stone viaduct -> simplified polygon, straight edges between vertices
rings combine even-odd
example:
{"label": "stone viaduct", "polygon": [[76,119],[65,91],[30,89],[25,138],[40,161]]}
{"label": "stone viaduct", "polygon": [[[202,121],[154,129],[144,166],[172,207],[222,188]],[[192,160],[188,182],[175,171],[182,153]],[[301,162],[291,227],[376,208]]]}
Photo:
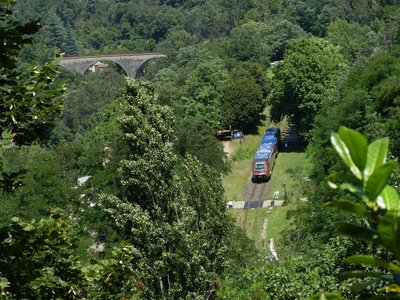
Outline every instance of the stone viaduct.
{"label": "stone viaduct", "polygon": [[166,57],[166,55],[159,53],[134,53],[132,54],[114,54],[82,56],[75,56],[65,57],[60,60],[60,65],[73,72],[84,74],[87,69],[91,66],[100,61],[111,61],[121,66],[128,76],[137,79],[139,75],[139,72],[144,63],[152,59]]}

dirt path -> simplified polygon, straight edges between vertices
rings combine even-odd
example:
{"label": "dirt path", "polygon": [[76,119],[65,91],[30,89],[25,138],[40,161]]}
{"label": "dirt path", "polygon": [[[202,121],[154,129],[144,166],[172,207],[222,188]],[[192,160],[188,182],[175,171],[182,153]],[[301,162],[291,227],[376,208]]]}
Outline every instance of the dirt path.
{"label": "dirt path", "polygon": [[266,239],[266,232],[268,224],[268,218],[267,216],[264,220],[261,232],[260,239],[262,244],[265,245]]}
{"label": "dirt path", "polygon": [[232,157],[233,151],[231,144],[231,141],[224,141],[222,142],[223,148],[223,150],[229,158]]}

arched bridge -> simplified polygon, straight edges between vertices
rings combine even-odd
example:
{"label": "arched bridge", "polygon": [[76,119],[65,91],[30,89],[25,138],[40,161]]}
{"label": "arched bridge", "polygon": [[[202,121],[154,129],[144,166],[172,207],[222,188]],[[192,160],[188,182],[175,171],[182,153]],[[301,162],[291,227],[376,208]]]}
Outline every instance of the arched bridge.
{"label": "arched bridge", "polygon": [[79,56],[75,56],[65,57],[60,60],[60,65],[73,72],[84,74],[87,69],[91,66],[95,64],[100,61],[110,61],[114,62],[122,67],[128,76],[136,79],[143,64],[149,60],[156,58],[166,57],[166,55],[159,53],[133,53],[131,54],[115,54],[97,55]]}

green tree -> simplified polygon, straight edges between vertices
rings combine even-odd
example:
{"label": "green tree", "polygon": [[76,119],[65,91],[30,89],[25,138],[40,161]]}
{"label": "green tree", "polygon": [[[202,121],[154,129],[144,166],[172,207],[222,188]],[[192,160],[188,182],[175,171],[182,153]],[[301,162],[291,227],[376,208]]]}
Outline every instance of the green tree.
{"label": "green tree", "polygon": [[104,109],[106,105],[117,98],[123,85],[123,75],[117,73],[113,68],[99,73],[89,74],[82,76],[77,76],[72,79],[68,85],[68,91],[64,98],[64,109],[59,122],[63,123],[65,125],[74,133],[78,132],[82,133],[88,130],[96,124],[98,113]]}
{"label": "green tree", "polygon": [[[75,185],[75,178],[71,178],[69,173],[59,161],[56,153],[50,149],[35,145],[31,146],[24,146],[18,149],[13,148],[5,152],[3,160],[3,173],[5,178],[12,178],[13,180],[9,194],[5,193],[0,198],[1,203],[6,205],[0,214],[1,215],[0,222],[6,221],[5,216],[17,216],[26,219],[37,219],[48,215],[50,211],[56,208],[65,208],[67,204],[72,204],[73,199],[78,197],[77,192],[71,188]],[[15,208],[10,211],[6,210],[8,206]]]}
{"label": "green tree", "polygon": [[137,283],[146,299],[163,298],[184,298],[207,297],[214,293],[213,285],[222,269],[223,261],[225,228],[227,221],[224,213],[225,207],[222,197],[222,186],[217,174],[194,159],[188,158],[181,165],[177,166],[177,158],[173,151],[173,144],[176,139],[172,129],[174,121],[170,109],[157,104],[157,97],[149,83],[139,83],[128,79],[124,93],[125,105],[125,112],[121,120],[122,131],[130,152],[127,157],[121,160],[119,170],[121,177],[122,189],[117,196],[102,194],[101,201],[103,209],[115,223],[116,228],[123,238],[130,242],[140,255],[137,265],[138,272]]}
{"label": "green tree", "polygon": [[232,78],[223,85],[221,89],[220,109],[221,117],[221,125],[226,126],[231,125],[235,128],[247,131],[253,129],[259,120],[259,114],[263,109],[264,105],[263,100],[263,94],[261,86],[252,78],[248,78],[244,76]]}
{"label": "green tree", "polygon": [[268,57],[269,51],[267,39],[267,35],[268,29],[266,24],[261,22],[250,21],[239,26],[234,28],[231,32],[228,41],[228,49],[231,56],[235,57],[240,60],[245,61],[252,59],[261,61],[268,62]]}
{"label": "green tree", "polygon": [[361,25],[357,23],[349,23],[344,20],[338,19],[328,25],[327,33],[327,37],[330,42],[336,46],[340,46],[342,55],[346,58],[349,63],[356,63],[361,62],[367,59],[378,45],[378,35],[372,31],[370,27]]}
{"label": "green tree", "polygon": [[48,134],[48,129],[54,119],[60,112],[62,108],[61,102],[58,96],[63,90],[63,86],[55,82],[55,78],[57,73],[56,62],[54,61],[40,67],[34,66],[20,70],[16,70],[16,63],[18,54],[23,45],[28,44],[32,41],[32,34],[36,33],[40,28],[37,22],[31,22],[24,24],[20,24],[12,18],[12,12],[6,2],[1,2],[0,11],[0,31],[2,40],[0,48],[1,52],[0,67],[0,97],[2,100],[0,106],[0,131],[3,132],[8,130],[15,134],[13,141],[19,145],[29,143]]}
{"label": "green tree", "polygon": [[284,116],[288,116],[289,118],[300,131],[305,135],[311,129],[314,123],[314,119],[321,107],[323,101],[331,92],[335,87],[341,73],[344,69],[345,65],[343,57],[340,54],[338,49],[324,40],[316,38],[301,38],[293,40],[285,54],[284,62],[276,67],[269,97],[269,102],[271,105],[271,116],[274,121],[280,121]]}
{"label": "green tree", "polygon": [[289,21],[285,19],[273,19],[265,24],[267,24],[266,40],[265,42],[268,46],[268,54],[271,61],[279,60],[283,59],[284,53],[290,41],[301,36],[305,35],[305,33],[301,27],[296,24],[294,24]]}
{"label": "green tree", "polygon": [[24,222],[17,218],[13,218],[11,224],[0,228],[0,282],[7,282],[4,288],[0,288],[1,291],[6,291],[13,298],[48,298],[59,297],[65,299],[72,299],[77,297],[80,293],[80,273],[79,262],[74,254],[75,244],[71,223],[68,219],[55,212],[49,219],[43,219],[37,222]]}
{"label": "green tree", "polygon": [[[0,30],[1,36],[0,83],[0,130],[3,139],[8,136],[9,140],[3,142],[9,145],[11,141],[18,146],[31,143],[36,140],[48,138],[54,119],[63,110],[60,96],[64,90],[63,85],[56,81],[57,69],[57,62],[53,61],[40,67],[32,66],[25,68],[17,69],[17,57],[22,47],[32,42],[32,34],[36,33],[40,28],[36,21],[23,24],[18,23],[13,17],[9,5],[15,1],[0,2]],[[14,177],[19,175],[8,176],[4,171],[3,161],[1,161],[1,187],[10,190],[14,183]],[[4,151],[9,151],[11,147],[0,149]]]}
{"label": "green tree", "polygon": [[47,47],[52,48],[57,48],[64,52],[67,36],[67,32],[61,20],[58,16],[55,11],[50,11],[44,21],[43,30],[42,34],[45,39],[45,43]]}

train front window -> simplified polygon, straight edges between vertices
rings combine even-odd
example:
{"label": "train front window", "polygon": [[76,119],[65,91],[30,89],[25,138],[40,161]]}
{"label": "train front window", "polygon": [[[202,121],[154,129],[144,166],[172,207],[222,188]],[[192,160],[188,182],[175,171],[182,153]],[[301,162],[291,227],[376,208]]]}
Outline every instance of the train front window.
{"label": "train front window", "polygon": [[261,163],[256,163],[255,169],[258,170],[264,170],[265,168],[265,163],[263,162],[259,162]]}

